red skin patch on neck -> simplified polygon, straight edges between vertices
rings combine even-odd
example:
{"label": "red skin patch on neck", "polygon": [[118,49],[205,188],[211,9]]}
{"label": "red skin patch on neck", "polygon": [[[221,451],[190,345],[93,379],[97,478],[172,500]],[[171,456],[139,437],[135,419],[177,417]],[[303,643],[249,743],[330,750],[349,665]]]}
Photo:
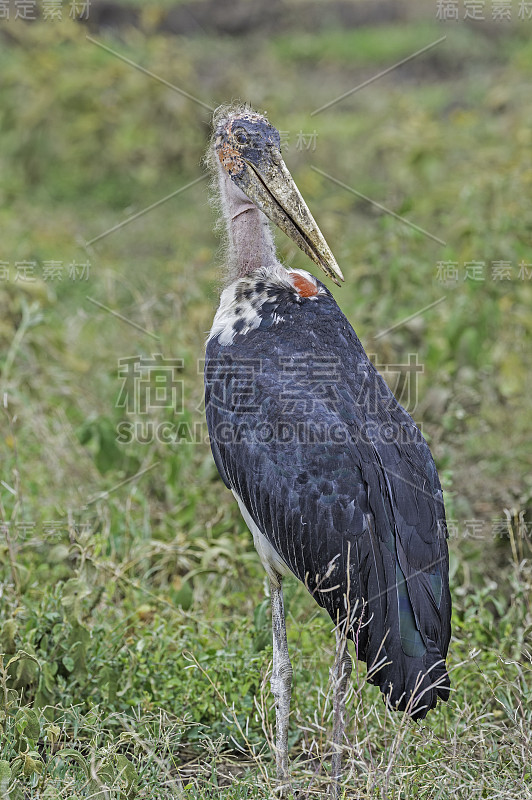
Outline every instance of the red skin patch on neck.
{"label": "red skin patch on neck", "polygon": [[311,297],[318,294],[318,287],[314,283],[314,282],[298,274],[292,274],[292,282],[296,290],[301,297]]}

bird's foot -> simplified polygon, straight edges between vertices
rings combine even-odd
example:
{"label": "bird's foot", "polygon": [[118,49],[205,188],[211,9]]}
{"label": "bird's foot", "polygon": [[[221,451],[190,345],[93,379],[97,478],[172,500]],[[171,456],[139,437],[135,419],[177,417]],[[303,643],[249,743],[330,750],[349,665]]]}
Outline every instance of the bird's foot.
{"label": "bird's foot", "polygon": [[339,800],[342,796],[342,789],[339,781],[335,780],[330,786],[328,796],[332,800]]}
{"label": "bird's foot", "polygon": [[288,776],[277,780],[277,784],[274,789],[274,797],[280,800],[287,800],[294,797],[293,789]]}

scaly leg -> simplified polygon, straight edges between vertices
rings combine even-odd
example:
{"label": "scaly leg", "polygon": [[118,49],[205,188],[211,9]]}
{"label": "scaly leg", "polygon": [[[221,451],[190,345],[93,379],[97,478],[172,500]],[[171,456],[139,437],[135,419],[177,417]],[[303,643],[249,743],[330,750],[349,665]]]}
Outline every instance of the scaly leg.
{"label": "scaly leg", "polygon": [[331,797],[335,800],[340,797],[340,784],[342,768],[342,750],[346,719],[345,710],[345,701],[348,681],[352,670],[352,661],[347,648],[347,640],[342,630],[336,628],[336,658],[331,674],[333,689],[333,723],[332,744],[333,748],[331,766],[331,774],[333,782],[331,788]]}
{"label": "scaly leg", "polygon": [[290,707],[292,676],[292,669],[288,649],[281,579],[278,575],[278,585],[270,580],[273,638],[273,668],[271,680],[271,686],[275,701],[276,713],[276,769],[280,795],[285,796],[289,789],[288,760],[288,728]]}

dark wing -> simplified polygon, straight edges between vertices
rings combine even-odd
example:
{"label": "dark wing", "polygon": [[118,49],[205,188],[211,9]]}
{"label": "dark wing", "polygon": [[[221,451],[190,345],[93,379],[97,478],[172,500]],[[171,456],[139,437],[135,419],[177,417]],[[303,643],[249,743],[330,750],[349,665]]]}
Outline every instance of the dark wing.
{"label": "dark wing", "polygon": [[[289,567],[336,623],[346,621],[360,658],[366,660],[373,680],[396,708],[403,709],[409,704],[414,717],[423,717],[440,697],[447,698],[449,683],[444,662],[448,646],[450,602],[447,581],[448,566],[443,504],[437,475],[429,449],[408,414],[399,405],[367,359],[354,333],[347,373],[328,383],[328,392],[301,374],[283,376],[282,362],[297,350],[297,340],[274,338],[268,353],[261,332],[250,332],[231,347],[220,347],[216,339],[208,342],[206,370],[206,412],[213,454],[224,483],[238,494],[257,526]],[[382,425],[399,426],[403,441],[397,441],[397,430],[385,441]],[[361,392],[360,369],[370,380]],[[319,341],[315,341],[311,353],[319,352]],[[329,353],[335,343],[326,343]]]}

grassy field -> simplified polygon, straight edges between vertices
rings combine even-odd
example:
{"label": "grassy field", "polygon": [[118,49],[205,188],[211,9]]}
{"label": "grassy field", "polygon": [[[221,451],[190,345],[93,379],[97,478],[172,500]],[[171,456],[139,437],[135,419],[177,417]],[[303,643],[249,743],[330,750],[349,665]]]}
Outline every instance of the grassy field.
{"label": "grassy field", "polygon": [[[0,797],[15,800],[30,798],[271,798],[273,789],[270,621],[264,576],[249,535],[211,460],[203,415],[201,361],[220,286],[220,260],[207,179],[199,181],[209,134],[210,110],[117,57],[124,56],[210,107],[240,97],[268,114],[283,134],[285,159],[347,278],[335,295],[363,342],[429,439],[444,485],[450,532],[453,631],[449,659],[453,688],[451,700],[418,725],[388,714],[360,664],[352,681],[345,798],[532,798],[532,623],[530,398],[532,394],[532,110],[529,99],[532,68],[532,21],[484,28],[433,22],[238,39],[169,37],[152,31],[158,8],[143,10],[147,32],[88,32],[67,18],[25,25],[13,19],[0,22],[0,221],[2,232],[0,255],[0,513]],[[300,797],[322,797],[327,785],[331,702],[328,670],[334,658],[330,624],[299,585],[286,583],[294,688],[291,741],[295,789]],[[311,112],[444,35],[447,40],[319,114]],[[153,361],[172,358],[172,401],[155,402],[154,387],[168,372],[162,363],[137,377],[127,364]],[[280,256],[293,266],[310,268],[303,254],[279,233]],[[414,381],[407,368],[411,354],[423,368]],[[402,221],[363,199],[360,193],[394,212]]]}

